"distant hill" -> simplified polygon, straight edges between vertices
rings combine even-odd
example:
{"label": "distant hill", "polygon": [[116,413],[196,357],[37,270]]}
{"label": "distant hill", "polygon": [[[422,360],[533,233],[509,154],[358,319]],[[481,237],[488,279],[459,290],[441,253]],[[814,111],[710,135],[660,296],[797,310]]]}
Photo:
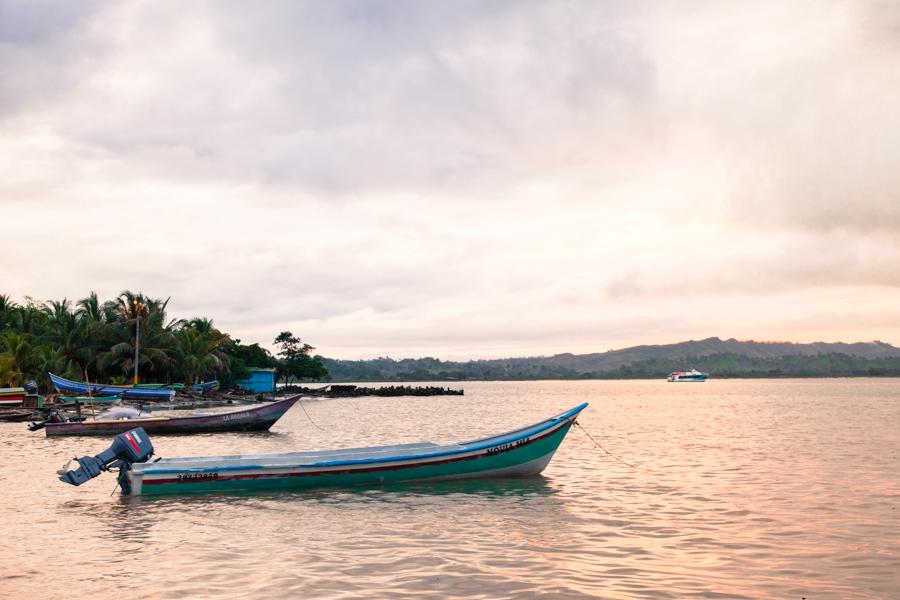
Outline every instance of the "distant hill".
{"label": "distant hill", "polygon": [[570,379],[593,379],[662,378],[672,371],[693,368],[708,372],[715,378],[730,377],[817,377],[840,376],[900,376],[900,348],[879,341],[862,343],[797,343],[724,340],[715,337],[697,341],[693,340],[674,344],[637,346],[608,352],[576,355],[569,353],[547,356],[468,361],[460,362],[429,358],[396,360],[389,358],[366,360],[345,360],[322,358],[332,381],[416,381]]}

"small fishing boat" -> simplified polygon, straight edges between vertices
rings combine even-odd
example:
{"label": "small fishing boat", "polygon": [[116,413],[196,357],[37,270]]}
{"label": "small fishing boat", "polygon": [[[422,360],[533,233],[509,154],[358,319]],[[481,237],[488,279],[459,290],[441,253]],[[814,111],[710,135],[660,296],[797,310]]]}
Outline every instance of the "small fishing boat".
{"label": "small fishing boat", "polygon": [[136,495],[242,491],[246,490],[373,485],[409,481],[428,481],[529,476],[538,474],[544,469],[582,410],[588,407],[585,403],[541,422],[506,433],[456,444],[438,445],[428,442],[376,447],[274,454],[165,458],[147,462],[153,456],[153,447],[142,428],[117,435],[112,447],[96,456],[78,458],[78,469],[60,471],[60,480],[77,486],[107,470],[119,468],[118,478],[124,494]]}
{"label": "small fishing boat", "polygon": [[117,395],[127,398],[159,399],[171,400],[175,395],[175,390],[170,388],[143,388],[118,385],[88,384],[68,380],[52,373],[48,373],[52,383],[60,392],[72,392],[82,395],[105,396],[113,396]]}
{"label": "small fishing boat", "polygon": [[70,397],[58,396],[56,401],[63,404],[76,403],[84,405],[97,404],[107,405],[122,401],[122,396],[78,396]]}
{"label": "small fishing boat", "polygon": [[191,386],[191,390],[195,392],[204,393],[218,389],[220,384],[218,380],[213,380],[205,382],[196,384]]}
{"label": "small fishing boat", "polygon": [[204,392],[213,390],[219,388],[219,380],[212,380],[206,382],[194,384],[187,386],[182,383],[160,384],[162,383],[149,383],[137,384],[129,387],[144,389],[171,389],[176,391],[182,391],[189,387],[191,391],[200,392]]}
{"label": "small fishing boat", "polygon": [[22,404],[26,394],[26,391],[24,387],[16,387],[12,388],[0,388],[0,406],[19,406]]}
{"label": "small fishing boat", "polygon": [[699,372],[695,368],[690,371],[677,371],[670,374],[667,380],[669,382],[703,382],[709,377],[708,373]]}
{"label": "small fishing boat", "polygon": [[0,411],[0,422],[20,422],[32,420],[39,416],[39,412],[27,409],[16,409],[2,408]]}
{"label": "small fishing boat", "polygon": [[47,436],[80,435],[114,435],[139,427],[150,433],[159,434],[187,434],[217,432],[258,431],[267,430],[285,414],[299,399],[298,395],[283,400],[246,407],[234,411],[186,416],[145,416],[141,413],[135,418],[91,419],[58,422],[60,415],[43,423],[36,423],[29,429],[33,430],[44,429]]}

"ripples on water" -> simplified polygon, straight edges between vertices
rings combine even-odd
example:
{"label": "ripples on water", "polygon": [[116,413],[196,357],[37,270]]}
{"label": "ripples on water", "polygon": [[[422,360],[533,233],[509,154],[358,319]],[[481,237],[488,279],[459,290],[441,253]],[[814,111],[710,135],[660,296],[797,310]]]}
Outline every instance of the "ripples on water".
{"label": "ripples on water", "polygon": [[106,447],[106,440],[87,438],[50,439],[26,431],[24,424],[0,424],[0,597],[283,598],[445,598],[611,597],[616,598],[900,598],[900,380],[895,379],[712,381],[701,384],[670,384],[652,381],[594,382],[465,383],[465,397],[311,400],[304,402],[319,431],[296,406],[268,433],[153,438],[159,456],[283,451],[419,441],[451,442],[494,433],[538,420],[585,400],[592,403],[580,422],[609,450],[644,469],[633,469],[601,453],[577,428],[572,430],[543,476],[528,479],[403,485],[366,489],[149,498],[113,496],[114,478],[107,475],[76,489],[55,480],[55,470],[75,454],[93,453]]}

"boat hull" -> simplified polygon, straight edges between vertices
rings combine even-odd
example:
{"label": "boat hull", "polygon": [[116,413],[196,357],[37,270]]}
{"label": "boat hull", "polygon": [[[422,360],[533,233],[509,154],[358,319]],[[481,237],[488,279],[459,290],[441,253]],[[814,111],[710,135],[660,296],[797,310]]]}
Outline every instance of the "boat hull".
{"label": "boat hull", "polygon": [[38,417],[40,413],[26,409],[16,410],[18,409],[2,409],[0,412],[0,422],[20,422],[31,421]]}
{"label": "boat hull", "polygon": [[24,400],[26,392],[24,388],[19,387],[17,388],[0,388],[0,407],[5,406],[21,406]]}
{"label": "boat hull", "polygon": [[115,435],[141,426],[149,434],[185,434],[223,432],[256,431],[267,430],[276,422],[299,400],[298,396],[267,404],[254,406],[241,410],[215,414],[181,417],[155,417],[143,419],[95,420],[59,423],[47,423],[44,428],[47,436],[80,435]]}
{"label": "boat hull", "polygon": [[52,373],[48,373],[52,383],[59,391],[76,393],[81,395],[104,396],[121,396],[126,398],[160,399],[171,400],[175,395],[175,389],[165,389],[143,388],[124,386],[92,384],[88,385],[84,383],[68,380]]}
{"label": "boat hull", "polygon": [[708,373],[701,372],[694,369],[687,371],[677,371],[670,374],[667,380],[669,382],[704,382],[709,377]]}
{"label": "boat hull", "polygon": [[[172,469],[164,462],[134,465],[126,474],[127,484],[122,486],[133,495],[141,495],[300,489],[318,487],[341,487],[375,485],[415,481],[425,482],[451,480],[529,476],[538,474],[545,468],[584,406],[557,417],[555,422],[539,430],[524,428],[519,435],[489,438],[458,446],[459,450],[365,460],[335,461],[318,461],[311,464],[300,464],[216,466],[191,465],[188,459],[173,459]],[[222,457],[224,463],[231,457]]]}

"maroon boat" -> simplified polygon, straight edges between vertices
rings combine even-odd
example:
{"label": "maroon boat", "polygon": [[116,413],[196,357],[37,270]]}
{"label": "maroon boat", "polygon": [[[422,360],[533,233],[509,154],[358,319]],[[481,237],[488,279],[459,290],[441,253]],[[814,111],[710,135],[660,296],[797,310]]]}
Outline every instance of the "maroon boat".
{"label": "maroon boat", "polygon": [[114,435],[142,426],[147,433],[158,434],[186,434],[220,432],[255,431],[267,430],[279,419],[300,399],[300,394],[283,400],[246,407],[235,411],[181,417],[171,416],[148,417],[102,420],[104,419],[60,422],[46,422],[43,426],[47,436],[76,435]]}

